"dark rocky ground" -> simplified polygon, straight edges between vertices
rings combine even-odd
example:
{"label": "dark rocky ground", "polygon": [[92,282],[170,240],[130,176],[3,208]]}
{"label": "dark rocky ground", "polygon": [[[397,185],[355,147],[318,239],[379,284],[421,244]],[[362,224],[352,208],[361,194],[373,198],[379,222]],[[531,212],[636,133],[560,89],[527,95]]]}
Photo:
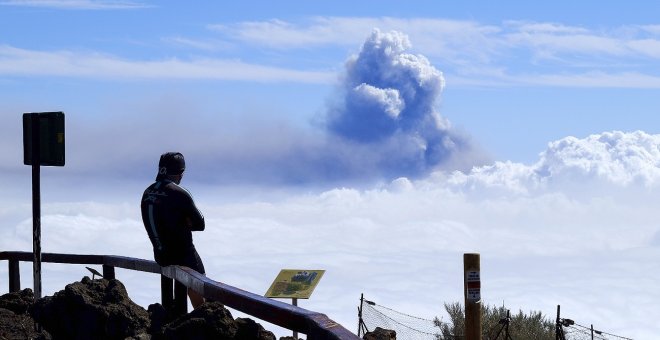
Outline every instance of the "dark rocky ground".
{"label": "dark rocky ground", "polygon": [[[277,340],[273,333],[264,329],[261,325],[248,318],[233,318],[230,312],[219,302],[208,302],[188,314],[175,318],[160,304],[150,305],[147,310],[136,304],[130,299],[124,286],[120,281],[101,279],[93,280],[85,276],[81,281],[67,285],[64,289],[54,294],[35,301],[32,290],[28,289],[0,296],[0,340],[11,339],[59,340],[106,339],[137,340],[209,339],[230,340]],[[365,334],[364,339],[375,340],[396,340],[396,333],[378,328],[373,332]],[[283,337],[279,340],[293,340],[293,337]],[[36,330],[35,321],[40,327]]]}
{"label": "dark rocky ground", "polygon": [[[168,312],[159,304],[150,305],[147,311],[129,298],[124,286],[120,281],[100,279],[94,280],[85,277],[81,281],[67,285],[64,290],[35,301],[31,288],[0,296],[0,339],[141,339],[199,339],[276,340],[275,336],[253,320],[241,318],[234,319],[229,311],[219,302],[208,302],[190,313],[175,319],[168,317]],[[40,331],[35,331],[35,320],[41,327]]]}
{"label": "dark rocky ground", "polygon": [[388,330],[380,328],[381,327],[376,327],[374,331],[366,333],[363,337],[364,340],[396,340],[396,332],[392,330]]}
{"label": "dark rocky ground", "polygon": [[28,309],[33,303],[34,299],[32,290],[27,289],[20,292],[7,294],[0,297],[0,339],[51,339],[50,335],[44,331],[36,332],[33,318],[27,313]]}

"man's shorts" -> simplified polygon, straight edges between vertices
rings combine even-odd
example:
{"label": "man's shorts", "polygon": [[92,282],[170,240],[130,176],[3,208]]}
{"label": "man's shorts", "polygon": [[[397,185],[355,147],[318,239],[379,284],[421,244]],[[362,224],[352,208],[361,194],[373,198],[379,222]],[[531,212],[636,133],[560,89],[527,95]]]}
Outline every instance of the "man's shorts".
{"label": "man's shorts", "polygon": [[197,251],[193,247],[192,251],[188,251],[186,255],[181,264],[182,265],[186,266],[202,274],[205,274],[205,269],[202,261]]}
{"label": "man's shorts", "polygon": [[158,252],[154,251],[154,255],[157,263],[162,266],[175,265],[180,265],[188,267],[202,274],[205,274],[205,269],[202,261],[199,255],[194,247],[192,247],[182,253],[174,254],[169,254],[166,252]]}

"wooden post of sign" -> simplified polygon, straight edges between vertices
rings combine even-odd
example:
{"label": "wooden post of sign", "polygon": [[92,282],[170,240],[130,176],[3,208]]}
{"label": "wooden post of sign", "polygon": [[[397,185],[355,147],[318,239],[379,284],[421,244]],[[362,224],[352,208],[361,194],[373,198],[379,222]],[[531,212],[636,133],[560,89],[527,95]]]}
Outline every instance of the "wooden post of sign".
{"label": "wooden post of sign", "polygon": [[476,253],[468,253],[464,255],[464,286],[465,308],[465,340],[480,340],[482,332],[481,297],[480,264],[480,255]]}

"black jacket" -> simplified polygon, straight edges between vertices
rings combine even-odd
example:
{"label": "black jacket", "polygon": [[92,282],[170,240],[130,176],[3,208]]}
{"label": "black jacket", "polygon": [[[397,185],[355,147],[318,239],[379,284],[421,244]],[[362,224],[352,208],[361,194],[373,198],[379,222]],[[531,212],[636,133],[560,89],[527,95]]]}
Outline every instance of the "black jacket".
{"label": "black jacket", "polygon": [[178,264],[187,256],[195,251],[192,239],[192,231],[201,231],[205,229],[204,217],[195,205],[191,195],[186,189],[167,179],[158,180],[147,188],[142,196],[141,207],[142,219],[154,249],[154,255],[156,262],[162,265]]}

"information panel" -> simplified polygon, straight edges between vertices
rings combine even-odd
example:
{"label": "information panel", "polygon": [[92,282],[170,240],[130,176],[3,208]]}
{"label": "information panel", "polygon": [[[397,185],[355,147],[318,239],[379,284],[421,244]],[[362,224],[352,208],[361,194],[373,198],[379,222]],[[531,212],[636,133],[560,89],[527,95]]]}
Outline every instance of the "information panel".
{"label": "information panel", "polygon": [[287,269],[282,269],[264,296],[271,298],[286,298],[309,299],[313,291],[326,270],[309,270]]}

